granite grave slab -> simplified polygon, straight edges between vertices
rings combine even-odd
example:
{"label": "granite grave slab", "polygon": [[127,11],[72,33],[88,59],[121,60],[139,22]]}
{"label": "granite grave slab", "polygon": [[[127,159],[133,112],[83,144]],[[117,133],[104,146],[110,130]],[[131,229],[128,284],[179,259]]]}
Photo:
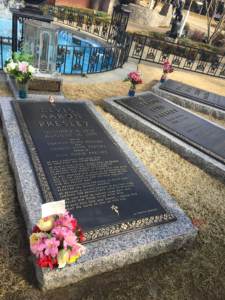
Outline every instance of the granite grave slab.
{"label": "granite grave slab", "polygon": [[159,96],[152,94],[148,94],[150,95],[136,96],[119,100],[116,100],[116,102],[152,123],[163,129],[200,150],[206,153],[221,162],[225,164],[225,129],[219,128],[214,124],[210,123],[206,120],[204,120],[198,116],[178,107],[172,103],[159,97]]}
{"label": "granite grave slab", "polygon": [[174,80],[168,79],[165,83],[160,86],[159,89],[167,91],[196,101],[201,102],[207,105],[219,108],[223,110],[225,110],[225,97],[217,94],[214,92],[212,92],[197,88]]}
{"label": "granite grave slab", "polygon": [[76,216],[78,223],[82,228],[85,242],[106,238],[127,232],[177,220],[173,214],[160,199],[154,196],[154,192],[128,160],[107,133],[95,117],[86,103],[61,102],[53,103],[46,101],[13,100],[12,104],[18,120],[31,159],[44,201],[49,202],[60,200],[65,200],[67,210]]}
{"label": "granite grave slab", "polygon": [[163,85],[160,83],[158,83],[152,87],[151,92],[155,93],[156,94],[185,108],[192,109],[201,113],[206,114],[220,120],[224,120],[225,118],[225,110],[218,108],[220,107],[214,106],[209,106],[207,102],[203,102],[197,101],[196,100],[189,97],[188,98],[188,94],[184,95],[175,93],[171,91],[167,91],[163,89],[159,88]]}
{"label": "granite grave slab", "polygon": [[[196,142],[192,146],[189,140],[181,139],[181,134],[174,134],[174,132],[179,126],[176,122],[174,128],[168,130],[168,126],[159,126],[159,120],[152,122],[146,119],[144,114],[139,115],[136,113],[131,111],[117,103],[116,102],[126,99],[130,99],[131,98],[122,96],[108,99],[103,99],[102,104],[103,108],[125,124],[143,132],[174,151],[186,159],[202,168],[205,171],[211,174],[223,182],[225,182],[224,176],[225,166],[221,161],[224,159],[219,160],[209,156],[209,154],[203,153],[202,148],[196,148]],[[175,122],[176,119],[172,120],[173,116],[172,110],[175,109],[174,114],[181,112],[178,116],[181,122],[185,121],[183,115],[190,114],[191,119],[196,117],[200,125],[195,124],[190,132],[196,130],[200,131],[200,128],[194,128],[203,124],[203,123],[208,124],[209,129],[212,127],[224,133],[224,128],[182,108],[150,92],[142,93],[136,94],[136,96],[142,98],[151,95],[152,98],[159,101],[153,106],[165,106],[160,102],[174,105],[173,108],[168,116],[165,114],[158,116],[160,118],[154,117],[157,119],[165,117],[170,120],[167,122]],[[203,130],[205,133],[202,132],[194,133],[198,135],[201,133],[204,140],[212,137],[212,135],[205,134],[207,129]],[[161,110],[153,112],[154,114],[158,114],[162,113],[164,108],[160,107]],[[148,110],[148,106],[145,106],[145,110]],[[192,122],[190,122],[188,126],[192,124]],[[218,141],[217,137],[214,141]],[[213,134],[215,133],[213,129]]]}
{"label": "granite grave slab", "polygon": [[[134,231],[125,233],[117,236],[113,236],[103,240],[98,240],[86,244],[87,252],[79,259],[77,264],[68,265],[62,270],[55,269],[51,270],[45,269],[35,265],[35,269],[40,288],[44,291],[68,285],[88,277],[118,268],[130,263],[134,263],[149,257],[155,256],[167,251],[175,250],[193,226],[191,221],[146,168],[142,163],[108,123],[90,101],[74,101],[70,100],[69,103],[85,104],[120,150],[125,155],[127,160],[145,180],[150,187],[154,190],[154,195],[160,199],[174,215],[177,219],[176,221]],[[7,141],[9,158],[15,178],[18,197],[23,214],[27,227],[27,232],[30,236],[33,227],[41,217],[41,212],[40,207],[44,202],[26,146],[15,114],[11,104],[12,98],[0,98],[0,110],[4,134]],[[183,247],[193,241],[197,233],[197,229],[194,229],[188,237]]]}

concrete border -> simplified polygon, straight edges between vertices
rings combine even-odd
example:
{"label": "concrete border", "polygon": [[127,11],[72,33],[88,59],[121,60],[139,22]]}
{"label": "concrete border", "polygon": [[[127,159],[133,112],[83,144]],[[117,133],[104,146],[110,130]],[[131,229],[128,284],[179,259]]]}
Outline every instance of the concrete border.
{"label": "concrete border", "polygon": [[[118,236],[86,244],[87,250],[86,254],[79,259],[77,264],[67,265],[63,270],[41,268],[35,264],[35,269],[40,288],[44,291],[68,285],[83,279],[133,263],[137,262],[146,258],[156,256],[164,252],[171,251],[176,249],[193,226],[191,221],[147,169],[115,131],[103,117],[93,104],[89,101],[69,100],[64,101],[81,103],[85,102],[105,129],[118,145],[121,151],[125,153],[127,158],[135,167],[138,172],[142,174],[147,182],[154,190],[158,197],[160,197],[177,218],[177,221],[135,231]],[[14,112],[10,102],[14,98],[0,98],[0,112],[3,125],[3,129],[8,145],[8,153],[11,166],[14,173],[19,201],[27,227],[27,234],[31,234],[33,227],[41,217],[41,212],[40,207],[43,202],[25,144]],[[197,233],[196,227],[188,237],[183,246],[188,244],[193,241]]]}
{"label": "concrete border", "polygon": [[[102,100],[102,107],[107,111],[113,115],[119,120],[125,124],[148,135],[180,155],[181,156],[192,163],[198,166],[206,172],[212,175],[225,184],[225,165],[204,153],[200,151],[176,137],[154,125],[148,121],[128,110],[124,107],[116,103],[115,100],[124,99],[130,96],[121,96]],[[224,128],[189,111],[188,112],[206,121],[223,129],[224,131]],[[151,92],[144,92],[136,94],[138,96],[150,94],[155,94]],[[181,107],[175,104],[174,105],[180,108]]]}

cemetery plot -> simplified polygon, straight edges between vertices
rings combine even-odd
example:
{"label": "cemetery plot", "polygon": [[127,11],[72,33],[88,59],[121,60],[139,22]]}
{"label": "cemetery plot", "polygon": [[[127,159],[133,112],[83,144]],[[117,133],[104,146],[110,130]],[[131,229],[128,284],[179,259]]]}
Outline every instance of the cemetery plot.
{"label": "cemetery plot", "polygon": [[225,110],[225,97],[208,91],[196,88],[180,82],[169,79],[162,85],[158,88],[187,98],[189,98],[196,101],[201,102],[205,104]]}
{"label": "cemetery plot", "polygon": [[138,115],[186,142],[198,149],[206,153],[212,157],[225,164],[225,130],[179,107],[164,99],[153,94],[148,94],[135,97],[118,100],[114,101]]}
{"label": "cemetery plot", "polygon": [[88,105],[80,103],[56,102],[52,104],[46,101],[20,101],[14,100],[12,103],[23,134],[43,197],[46,202],[65,200],[67,209],[73,213],[84,232],[86,242],[108,237],[131,231],[176,220],[173,214],[131,162],[94,115]]}

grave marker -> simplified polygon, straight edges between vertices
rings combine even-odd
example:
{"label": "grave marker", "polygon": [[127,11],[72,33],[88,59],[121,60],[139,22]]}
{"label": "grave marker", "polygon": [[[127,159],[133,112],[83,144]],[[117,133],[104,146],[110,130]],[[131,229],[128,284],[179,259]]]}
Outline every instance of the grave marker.
{"label": "grave marker", "polygon": [[44,200],[50,202],[65,199],[66,207],[76,218],[84,233],[86,242],[104,238],[139,229],[177,220],[161,199],[133,165],[104,128],[85,103],[56,102],[52,103],[45,101],[20,101],[14,100],[12,103],[20,125]]}

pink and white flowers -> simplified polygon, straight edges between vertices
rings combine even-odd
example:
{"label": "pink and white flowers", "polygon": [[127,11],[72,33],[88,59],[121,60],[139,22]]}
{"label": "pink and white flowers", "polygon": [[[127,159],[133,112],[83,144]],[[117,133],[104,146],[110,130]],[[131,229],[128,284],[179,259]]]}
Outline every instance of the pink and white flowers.
{"label": "pink and white flowers", "polygon": [[142,79],[140,78],[144,75],[139,71],[138,70],[133,72],[132,72],[128,74],[126,79],[124,79],[124,82],[129,81],[130,81],[132,85],[142,84]]}
{"label": "pink and white flowers", "polygon": [[37,70],[32,66],[33,60],[33,56],[26,52],[24,47],[24,49],[23,50],[22,48],[20,53],[16,52],[12,53],[12,57],[5,61],[4,66],[4,71],[9,74],[10,78],[16,79],[16,81],[25,84],[31,79],[32,81],[32,76]]}
{"label": "pink and white flowers", "polygon": [[30,249],[32,253],[28,260],[36,260],[38,265],[42,267],[52,267],[57,264],[59,268],[63,268],[67,263],[69,264],[76,261],[79,257],[85,253],[86,248],[77,242],[82,242],[84,237],[80,226],[76,229],[77,225],[77,221],[73,217],[73,215],[69,215],[67,210],[65,213],[66,214],[54,215],[39,220],[36,226],[34,226],[33,234],[30,237]]}

